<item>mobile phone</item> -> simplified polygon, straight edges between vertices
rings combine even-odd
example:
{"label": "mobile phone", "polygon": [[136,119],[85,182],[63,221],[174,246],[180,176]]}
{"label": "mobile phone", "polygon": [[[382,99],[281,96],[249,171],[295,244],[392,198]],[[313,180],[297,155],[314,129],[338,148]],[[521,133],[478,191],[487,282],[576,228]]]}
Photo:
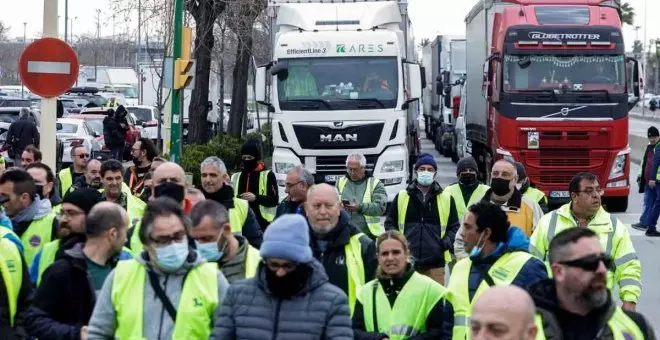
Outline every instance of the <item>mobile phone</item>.
{"label": "mobile phone", "polygon": [[345,205],[349,205],[352,203],[348,200],[342,200],[342,203]]}

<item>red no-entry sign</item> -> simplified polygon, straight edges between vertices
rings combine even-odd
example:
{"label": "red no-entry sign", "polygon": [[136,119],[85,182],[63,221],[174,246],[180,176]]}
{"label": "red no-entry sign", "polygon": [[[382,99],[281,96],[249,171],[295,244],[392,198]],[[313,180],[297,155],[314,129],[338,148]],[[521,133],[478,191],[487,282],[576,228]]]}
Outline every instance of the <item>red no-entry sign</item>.
{"label": "red no-entry sign", "polygon": [[48,98],[58,96],[64,93],[74,85],[77,79],[79,71],[79,62],[75,51],[65,42],[56,38],[42,38],[28,45],[21,55],[19,61],[20,76],[24,85],[35,94]]}

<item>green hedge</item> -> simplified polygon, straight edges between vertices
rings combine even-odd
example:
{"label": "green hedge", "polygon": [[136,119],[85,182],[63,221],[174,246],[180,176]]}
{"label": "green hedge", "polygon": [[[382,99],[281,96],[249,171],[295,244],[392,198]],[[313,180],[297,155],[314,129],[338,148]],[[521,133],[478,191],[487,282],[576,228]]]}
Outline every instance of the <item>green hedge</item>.
{"label": "green hedge", "polygon": [[240,150],[243,142],[249,139],[260,140],[262,155],[269,158],[272,151],[272,140],[270,126],[264,126],[262,130],[263,137],[256,132],[250,133],[240,138],[232,137],[227,135],[214,137],[208,144],[189,144],[183,146],[183,154],[181,160],[181,165],[185,171],[193,174],[193,184],[197,187],[201,187],[200,176],[200,166],[203,160],[210,156],[216,156],[224,161],[230,174],[239,170],[241,162]]}

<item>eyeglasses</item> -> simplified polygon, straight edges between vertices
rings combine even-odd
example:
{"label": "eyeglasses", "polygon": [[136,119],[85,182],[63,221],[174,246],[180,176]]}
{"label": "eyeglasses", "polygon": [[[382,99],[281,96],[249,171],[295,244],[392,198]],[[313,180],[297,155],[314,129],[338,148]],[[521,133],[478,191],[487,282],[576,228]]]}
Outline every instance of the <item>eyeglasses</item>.
{"label": "eyeglasses", "polygon": [[304,182],[302,181],[298,181],[294,183],[285,183],[285,186],[286,188],[290,188],[298,184]]}
{"label": "eyeglasses", "polygon": [[185,238],[186,234],[184,230],[182,230],[178,232],[171,235],[164,235],[156,237],[150,237],[156,246],[166,246],[171,244],[172,243],[180,242],[181,241]]}
{"label": "eyeglasses", "polygon": [[75,156],[81,159],[84,159],[89,157],[90,155],[86,153],[84,154],[80,154]]}
{"label": "eyeglasses", "polygon": [[280,268],[286,271],[286,272],[290,272],[296,269],[298,265],[298,264],[293,262],[277,263],[269,260],[265,260],[264,263],[271,271],[275,272],[279,270]]}
{"label": "eyeglasses", "polygon": [[347,172],[350,173],[357,173],[363,168],[347,168]]}
{"label": "eyeglasses", "polygon": [[572,260],[566,261],[561,261],[558,263],[572,267],[580,268],[587,271],[592,271],[592,272],[597,270],[601,262],[603,262],[604,266],[609,270],[613,269],[613,259],[609,256],[602,254],[596,255],[590,255],[580,258]]}
{"label": "eyeglasses", "polygon": [[604,194],[604,190],[601,188],[587,188],[584,190],[577,191],[580,193],[584,193],[590,196],[594,194],[595,193],[600,196],[601,196]]}
{"label": "eyeglasses", "polygon": [[84,212],[72,210],[61,210],[58,214],[58,216],[63,217],[65,216],[70,218],[74,218],[79,215],[84,214]]}

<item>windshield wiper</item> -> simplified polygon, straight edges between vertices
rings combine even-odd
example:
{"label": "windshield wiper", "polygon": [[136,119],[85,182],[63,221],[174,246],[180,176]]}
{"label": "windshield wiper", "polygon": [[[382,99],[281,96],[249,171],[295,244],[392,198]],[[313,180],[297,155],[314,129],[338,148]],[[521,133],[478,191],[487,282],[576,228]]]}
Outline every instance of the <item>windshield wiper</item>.
{"label": "windshield wiper", "polygon": [[602,89],[598,90],[599,89],[593,90],[576,90],[568,89],[563,92],[565,93],[587,93],[585,94],[594,93],[598,93],[605,94],[606,99],[607,101],[611,101],[610,94],[610,92],[606,90]]}
{"label": "windshield wiper", "polygon": [[[287,102],[306,103],[321,103],[326,107],[329,109],[333,109],[332,108],[328,101],[323,99],[292,99],[290,100],[286,100]],[[303,107],[307,109],[314,108],[313,104]],[[319,107],[315,108],[318,109],[318,108]]]}
{"label": "windshield wiper", "polygon": [[375,106],[372,104],[377,104],[381,108],[385,108],[385,107],[384,103],[380,100],[376,98],[360,98],[356,99],[338,99],[339,101],[346,102],[357,102],[358,106],[363,108],[367,107],[371,107]]}
{"label": "windshield wiper", "polygon": [[528,89],[521,89],[517,90],[514,90],[509,93],[515,94],[515,93],[536,94],[550,94],[556,101],[557,99],[557,95],[554,89],[540,89],[536,90]]}

